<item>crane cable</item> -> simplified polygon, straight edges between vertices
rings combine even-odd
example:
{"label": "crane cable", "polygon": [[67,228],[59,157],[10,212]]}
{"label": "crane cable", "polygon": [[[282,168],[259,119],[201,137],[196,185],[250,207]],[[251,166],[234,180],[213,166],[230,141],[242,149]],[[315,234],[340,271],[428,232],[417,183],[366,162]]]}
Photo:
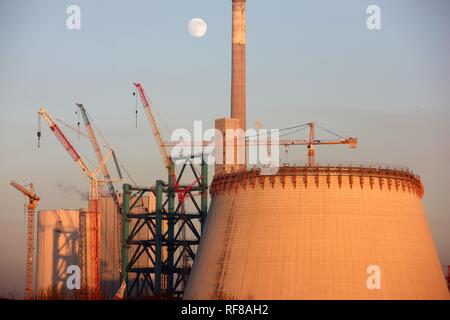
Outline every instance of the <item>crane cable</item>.
{"label": "crane cable", "polygon": [[155,113],[158,118],[162,123],[165,128],[169,134],[172,132],[171,128],[169,127],[167,123],[162,116],[154,106],[154,105],[151,99],[144,93],[148,101],[150,106]]}
{"label": "crane cable", "polygon": [[344,139],[344,137],[332,131],[321,126],[317,124],[316,125],[316,126],[325,131],[338,137]]}
{"label": "crane cable", "polygon": [[92,124],[95,130],[100,136],[104,144],[107,148],[112,149],[110,145],[96,123],[90,115],[86,109],[85,111],[87,116],[89,120]]}

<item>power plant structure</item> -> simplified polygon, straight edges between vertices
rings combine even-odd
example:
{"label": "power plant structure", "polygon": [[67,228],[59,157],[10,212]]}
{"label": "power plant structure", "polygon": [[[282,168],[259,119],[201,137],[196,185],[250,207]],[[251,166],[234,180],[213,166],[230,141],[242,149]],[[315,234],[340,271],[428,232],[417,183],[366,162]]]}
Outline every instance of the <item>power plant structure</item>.
{"label": "power plant structure", "polygon": [[[418,176],[407,170],[365,166],[314,165],[314,153],[309,152],[309,163],[304,166],[283,166],[270,175],[263,174],[261,169],[248,169],[240,164],[216,165],[216,171],[210,188],[211,202],[205,229],[185,293],[184,299],[450,299],[422,203],[424,189]],[[245,108],[245,0],[233,0],[233,39],[231,119],[216,119],[216,128],[223,132],[227,129],[246,129]]]}
{"label": "power plant structure", "polygon": [[[122,297],[135,298],[147,297],[162,298],[181,298],[197,251],[206,218],[208,202],[208,167],[202,154],[199,166],[193,160],[196,156],[187,157],[177,173],[174,160],[170,157],[152,111],[150,100],[146,95],[140,83],[134,83],[140,97],[159,150],[167,171],[167,182],[158,179],[153,187],[141,187],[124,184],[123,189],[122,224]],[[150,195],[155,198],[155,208],[146,212],[136,212],[137,200],[146,195]],[[194,181],[188,185],[180,183],[189,175]],[[191,205],[192,211],[186,213],[186,202]],[[139,265],[142,260],[150,262],[146,266]]]}
{"label": "power plant structure", "polygon": [[[185,299],[448,299],[449,295],[422,204],[423,188],[419,178],[409,171],[397,169],[343,166],[305,166],[282,167],[275,175],[265,176],[256,169],[215,176],[211,186],[211,202],[207,223],[185,295]],[[380,289],[374,289],[366,284],[370,276],[366,271],[373,267],[379,268],[381,284]]]}
{"label": "power plant structure", "polygon": [[[83,245],[83,238],[86,228],[86,210],[82,209],[78,210],[68,210],[60,209],[58,210],[42,210],[38,212],[37,231],[37,252],[36,275],[36,298],[48,297],[54,298],[58,297],[75,299],[80,291],[75,291],[67,290],[66,283],[68,276],[71,276],[67,272],[69,266],[82,266],[83,262],[86,258],[86,251],[81,248]],[[87,276],[85,267],[81,272],[81,280],[83,281]]]}
{"label": "power plant structure", "polygon": [[[37,229],[37,251],[35,292],[31,298],[76,299],[84,299],[89,298],[83,288],[87,287],[88,272],[85,262],[90,255],[89,248],[86,244],[86,233],[89,229],[88,209],[60,209],[56,210],[42,210],[38,212]],[[100,298],[113,298],[120,286],[121,274],[121,264],[120,260],[121,246],[120,234],[116,231],[121,225],[117,215],[115,200],[111,197],[100,196],[99,201],[99,214],[100,218],[99,239],[99,262]],[[81,270],[81,290],[67,290],[67,282],[71,274],[67,272],[69,266],[78,266]],[[139,213],[147,212],[155,209],[155,198],[143,195],[137,202],[134,212]],[[139,267],[145,267],[149,265],[149,261],[140,259]],[[142,231],[138,233],[141,238],[145,238],[149,236]],[[116,200],[122,203],[122,194],[118,193]],[[137,200],[133,197],[132,201]]]}
{"label": "power plant structure", "polygon": [[[215,154],[224,158],[214,164],[215,171],[210,185],[206,151],[174,159],[167,149],[175,145],[163,139],[153,112],[153,106],[140,83],[134,83],[136,102],[139,97],[166,169],[162,178],[143,186],[124,182],[120,191],[113,184],[123,180],[118,161],[112,148],[106,143],[107,153],[103,153],[84,105],[77,103],[77,110],[83,118],[89,139],[98,162],[98,167],[91,169],[45,108],[38,113],[88,180],[89,196],[85,208],[45,210],[38,211],[36,274],[33,290],[34,214],[39,198],[32,190],[13,182],[13,186],[28,197],[27,270],[26,293],[28,298],[112,299],[290,299],[449,299],[449,292],[429,227],[423,204],[424,187],[419,177],[407,168],[367,165],[318,164],[315,159],[315,145],[345,145],[355,149],[357,138],[337,135],[338,139],[326,140],[316,138],[317,123],[310,122],[294,127],[301,130],[309,129],[309,139],[269,140],[268,144],[286,148],[301,145],[307,147],[308,159],[304,165],[281,165],[274,167],[248,165],[251,141],[247,135],[246,96],[246,0],[232,0],[231,117],[215,119],[215,128],[226,137],[229,129],[240,133],[215,145]],[[69,266],[79,266],[81,274],[81,289],[67,292],[68,270]],[[114,180],[106,163],[112,156],[119,178]],[[197,140],[192,145],[207,146],[210,142]],[[38,146],[42,135],[39,127]],[[102,195],[102,184],[107,187]]]}

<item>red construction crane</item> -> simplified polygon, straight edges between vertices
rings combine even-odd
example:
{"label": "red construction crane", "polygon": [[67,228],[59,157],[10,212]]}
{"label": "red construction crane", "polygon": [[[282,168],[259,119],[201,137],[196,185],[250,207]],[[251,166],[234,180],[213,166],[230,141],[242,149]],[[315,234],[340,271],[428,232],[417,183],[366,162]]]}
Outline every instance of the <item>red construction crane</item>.
{"label": "red construction crane", "polygon": [[[88,265],[89,274],[87,293],[89,298],[94,299],[99,298],[100,292],[100,277],[99,254],[99,206],[98,183],[97,176],[100,171],[111,154],[111,151],[103,159],[98,168],[94,172],[90,171],[88,167],[74,147],[55,122],[48,112],[42,107],[38,113],[47,122],[49,127],[62,145],[89,180],[89,196],[88,207],[89,221],[88,244],[89,242]],[[39,130],[38,137],[40,138],[41,135]]]}
{"label": "red construction crane", "polygon": [[169,176],[173,179],[173,183],[174,187],[179,199],[180,203],[183,203],[186,195],[195,184],[199,182],[201,178],[197,179],[193,184],[185,188],[184,190],[180,188],[179,182],[177,180],[175,174],[174,165],[173,161],[169,155],[166,147],[170,145],[163,140],[160,131],[153,114],[151,108],[150,100],[147,97],[142,86],[138,83],[134,83],[134,85],[137,89],[139,93],[144,109],[147,115],[148,120],[150,124],[157,143],[162,157],[165,165],[168,170]]}
{"label": "red construction crane", "polygon": [[[163,140],[160,131],[158,127],[154,116],[152,112],[150,102],[146,95],[142,86],[138,83],[133,83],[137,90],[139,94],[145,111],[150,124],[157,143],[159,148],[160,153],[163,159],[165,165],[169,173],[169,177],[175,178],[174,164],[168,153],[166,149],[166,144]],[[176,179],[173,180],[176,181]]]}
{"label": "red construction crane", "polygon": [[[181,188],[175,174],[175,169],[173,159],[170,157],[166,148],[168,145],[163,139],[152,111],[150,101],[147,97],[142,86],[138,83],[134,83],[134,85],[138,91],[141,99],[142,104],[150,124],[157,143],[166,168],[167,168],[169,177],[172,181],[175,191],[177,195],[180,208],[180,214],[185,215],[185,201],[191,190],[194,186],[200,182],[203,177],[202,176],[196,179],[193,183],[188,186]],[[183,270],[187,271],[188,265],[188,256],[185,251],[182,257],[183,265]],[[186,240],[186,228],[182,228],[181,240]],[[186,285],[187,275],[186,272],[183,278],[183,285]]]}
{"label": "red construction crane", "polygon": [[39,198],[34,191],[33,185],[31,182],[28,189],[14,181],[11,181],[10,184],[12,186],[23,194],[28,197],[29,201],[27,208],[28,217],[27,218],[27,243],[26,266],[26,281],[25,296],[27,299],[31,299],[33,295],[33,272],[34,250],[34,221],[35,211],[40,200],[40,196]]}

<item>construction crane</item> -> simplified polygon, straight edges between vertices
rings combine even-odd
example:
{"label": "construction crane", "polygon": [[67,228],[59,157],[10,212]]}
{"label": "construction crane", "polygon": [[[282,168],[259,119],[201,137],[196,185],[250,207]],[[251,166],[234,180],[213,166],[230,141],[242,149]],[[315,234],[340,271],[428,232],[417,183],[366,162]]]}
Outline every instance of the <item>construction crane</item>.
{"label": "construction crane", "polygon": [[34,250],[34,221],[35,211],[40,200],[40,197],[37,196],[34,190],[32,182],[29,185],[29,189],[21,185],[14,181],[11,181],[10,184],[12,186],[23,194],[28,197],[27,215],[27,243],[26,266],[26,282],[25,295],[27,299],[31,299],[33,295],[33,272]]}
{"label": "construction crane", "polygon": [[[154,116],[152,112],[150,101],[147,97],[141,84],[137,83],[133,83],[137,90],[140,96],[142,104],[153,132],[166,168],[168,169],[169,184],[173,186],[178,198],[180,213],[185,218],[185,202],[187,196],[189,198],[191,189],[203,179],[203,176],[198,177],[192,184],[183,188],[180,185],[175,173],[175,167],[173,159],[169,155],[167,149],[168,144],[164,141],[162,137]],[[183,286],[185,286],[187,281],[187,271],[189,264],[188,262],[189,258],[185,246],[182,253],[183,279]],[[186,227],[184,226],[181,231],[181,240],[186,241]],[[163,255],[168,253],[164,252]]]}
{"label": "construction crane", "polygon": [[[337,134],[312,122],[302,125],[278,130],[280,131],[302,127],[309,128],[309,139],[306,140],[302,139],[280,139],[276,142],[271,142],[269,138],[267,142],[268,145],[274,144],[286,147],[286,154],[288,146],[301,145],[306,145],[308,152],[308,166],[315,166],[315,152],[314,145],[336,145],[338,144],[347,145],[351,148],[357,148],[357,138],[349,137],[344,137]],[[163,147],[186,146],[186,147],[193,146],[208,146],[212,143],[208,141],[183,142],[164,142]],[[315,135],[316,127],[320,128],[340,138],[336,140],[330,140],[316,139]],[[261,130],[263,127],[260,121],[256,121],[255,124],[256,129]],[[252,143],[260,143],[257,141],[252,141],[247,139],[246,144],[249,145]],[[270,149],[268,151],[270,155]],[[264,136],[265,134],[260,135]]]}
{"label": "construction crane", "polygon": [[173,180],[174,187],[178,195],[183,191],[180,186],[175,175],[175,165],[166,148],[171,144],[166,142],[165,142],[162,137],[151,108],[150,102],[145,94],[144,89],[140,83],[135,82],[134,85],[138,91],[146,114],[156,140],[156,142],[158,145],[159,151],[169,174],[169,178]]}
{"label": "construction crane", "polygon": [[[82,104],[76,103],[76,106],[80,109],[82,116],[87,132],[89,138],[97,158],[98,162],[100,163],[104,162],[104,159],[98,143],[95,135],[90,121],[85,108]],[[108,168],[105,164],[102,168],[103,177],[106,181],[107,186],[109,190],[109,192],[112,197],[119,214],[121,211],[121,207],[117,196],[116,191],[109,172]]]}
{"label": "construction crane", "polygon": [[[112,182],[122,181],[123,180],[123,176],[120,167],[120,165],[123,169],[127,170],[126,169],[121,163],[119,166],[119,161],[114,150],[109,146],[103,146],[111,150],[112,155],[117,173],[119,177],[119,179],[118,180],[108,179]],[[89,136],[73,126],[67,123],[60,119],[56,119],[57,122],[59,122],[66,127],[75,132],[80,136],[85,137],[83,138],[89,139]],[[129,175],[128,172],[127,175]],[[129,178],[131,178],[130,175]]]}
{"label": "construction crane", "polygon": [[[293,145],[306,145],[308,152],[308,166],[315,166],[315,151],[314,146],[317,145],[339,145],[337,144],[347,145],[351,148],[357,148],[357,138],[349,137],[343,137],[310,121],[307,125],[309,128],[309,140],[300,140],[296,139],[288,140],[280,140],[279,144],[287,147]],[[333,140],[317,140],[315,136],[316,126],[330,133],[339,137],[341,139]]]}
{"label": "construction crane", "polygon": [[[89,180],[89,198],[88,205],[89,223],[88,242],[89,246],[88,261],[89,277],[88,294],[89,298],[95,299],[99,298],[100,292],[100,277],[99,254],[99,202],[98,185],[100,181],[96,178],[102,168],[111,155],[111,150],[102,160],[98,168],[94,171],[90,171],[88,167],[74,147],[50,115],[46,109],[42,107],[38,113],[47,123],[50,129],[81,170]],[[37,137],[41,137],[40,128]],[[86,266],[81,266],[82,268],[86,268]]]}
{"label": "construction crane", "polygon": [[[155,118],[152,112],[149,99],[147,98],[143,88],[140,83],[133,83],[137,90],[140,96],[141,101],[149,122],[154,136],[158,145],[159,150],[164,162],[166,168],[168,172],[169,184],[175,184],[176,188],[176,192],[178,192],[178,182],[175,174],[175,170],[174,163],[170,157],[167,151],[159,129],[156,122]],[[162,283],[163,283],[164,288],[167,283],[166,275],[163,275]],[[163,252],[163,259],[166,259],[167,252]],[[163,229],[168,227],[165,223]]]}
{"label": "construction crane", "polygon": [[[281,139],[278,141],[278,145],[284,146],[286,150],[286,154],[289,146],[298,145],[306,145],[308,152],[308,166],[315,166],[315,145],[336,145],[338,144],[349,145],[350,148],[357,148],[357,138],[349,137],[344,137],[337,134],[327,129],[320,126],[313,122],[311,122],[304,125],[292,127],[292,128],[303,127],[307,126],[309,129],[309,140],[293,139]],[[340,138],[336,140],[317,140],[315,136],[316,126]],[[255,121],[255,128],[259,130],[263,129],[262,125],[260,121]]]}
{"label": "construction crane", "polygon": [[[104,163],[104,157],[101,151],[90,120],[86,110],[83,104],[77,103],[75,104],[80,110],[87,133],[88,136],[98,161],[98,163]],[[122,209],[113,183],[106,163],[102,168],[102,173],[107,185],[109,193],[112,198],[116,208],[118,215],[121,215]],[[120,237],[122,228],[120,223],[121,219],[117,219],[117,235],[119,235],[118,244],[122,243]],[[112,151],[113,158],[117,168],[118,168],[118,162],[114,152]],[[121,266],[121,256],[120,251],[118,253],[119,261],[118,265]],[[120,169],[118,169],[119,174],[121,177]],[[117,246],[118,250],[120,250],[120,246]]]}
{"label": "construction crane", "polygon": [[162,138],[160,131],[158,127],[154,116],[152,112],[149,99],[146,96],[143,87],[138,83],[133,83],[137,90],[139,94],[145,111],[150,124],[158,146],[162,158],[171,178],[175,177],[174,164],[167,151],[165,145],[166,145]]}

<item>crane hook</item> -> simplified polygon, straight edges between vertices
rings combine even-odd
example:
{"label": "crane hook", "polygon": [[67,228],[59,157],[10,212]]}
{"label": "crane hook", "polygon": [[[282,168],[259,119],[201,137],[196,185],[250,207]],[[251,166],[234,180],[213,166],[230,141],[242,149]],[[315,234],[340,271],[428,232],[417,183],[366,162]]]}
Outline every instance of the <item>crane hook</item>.
{"label": "crane hook", "polygon": [[[75,113],[77,117],[77,129],[78,141],[80,138],[80,116],[78,112],[78,110],[76,110]],[[77,106],[79,105],[77,104],[76,104]]]}
{"label": "crane hook", "polygon": [[37,132],[38,142],[38,148],[40,148],[40,143],[41,135],[41,131],[39,131]]}
{"label": "crane hook", "polygon": [[136,92],[134,90],[133,92],[133,96],[135,96],[136,97],[135,102],[135,128],[137,128],[137,121],[138,115],[137,100]]}
{"label": "crane hook", "polygon": [[38,142],[37,140],[38,148],[40,148],[40,140],[42,135],[41,130],[41,119],[39,113],[38,116],[38,129],[37,134]]}

